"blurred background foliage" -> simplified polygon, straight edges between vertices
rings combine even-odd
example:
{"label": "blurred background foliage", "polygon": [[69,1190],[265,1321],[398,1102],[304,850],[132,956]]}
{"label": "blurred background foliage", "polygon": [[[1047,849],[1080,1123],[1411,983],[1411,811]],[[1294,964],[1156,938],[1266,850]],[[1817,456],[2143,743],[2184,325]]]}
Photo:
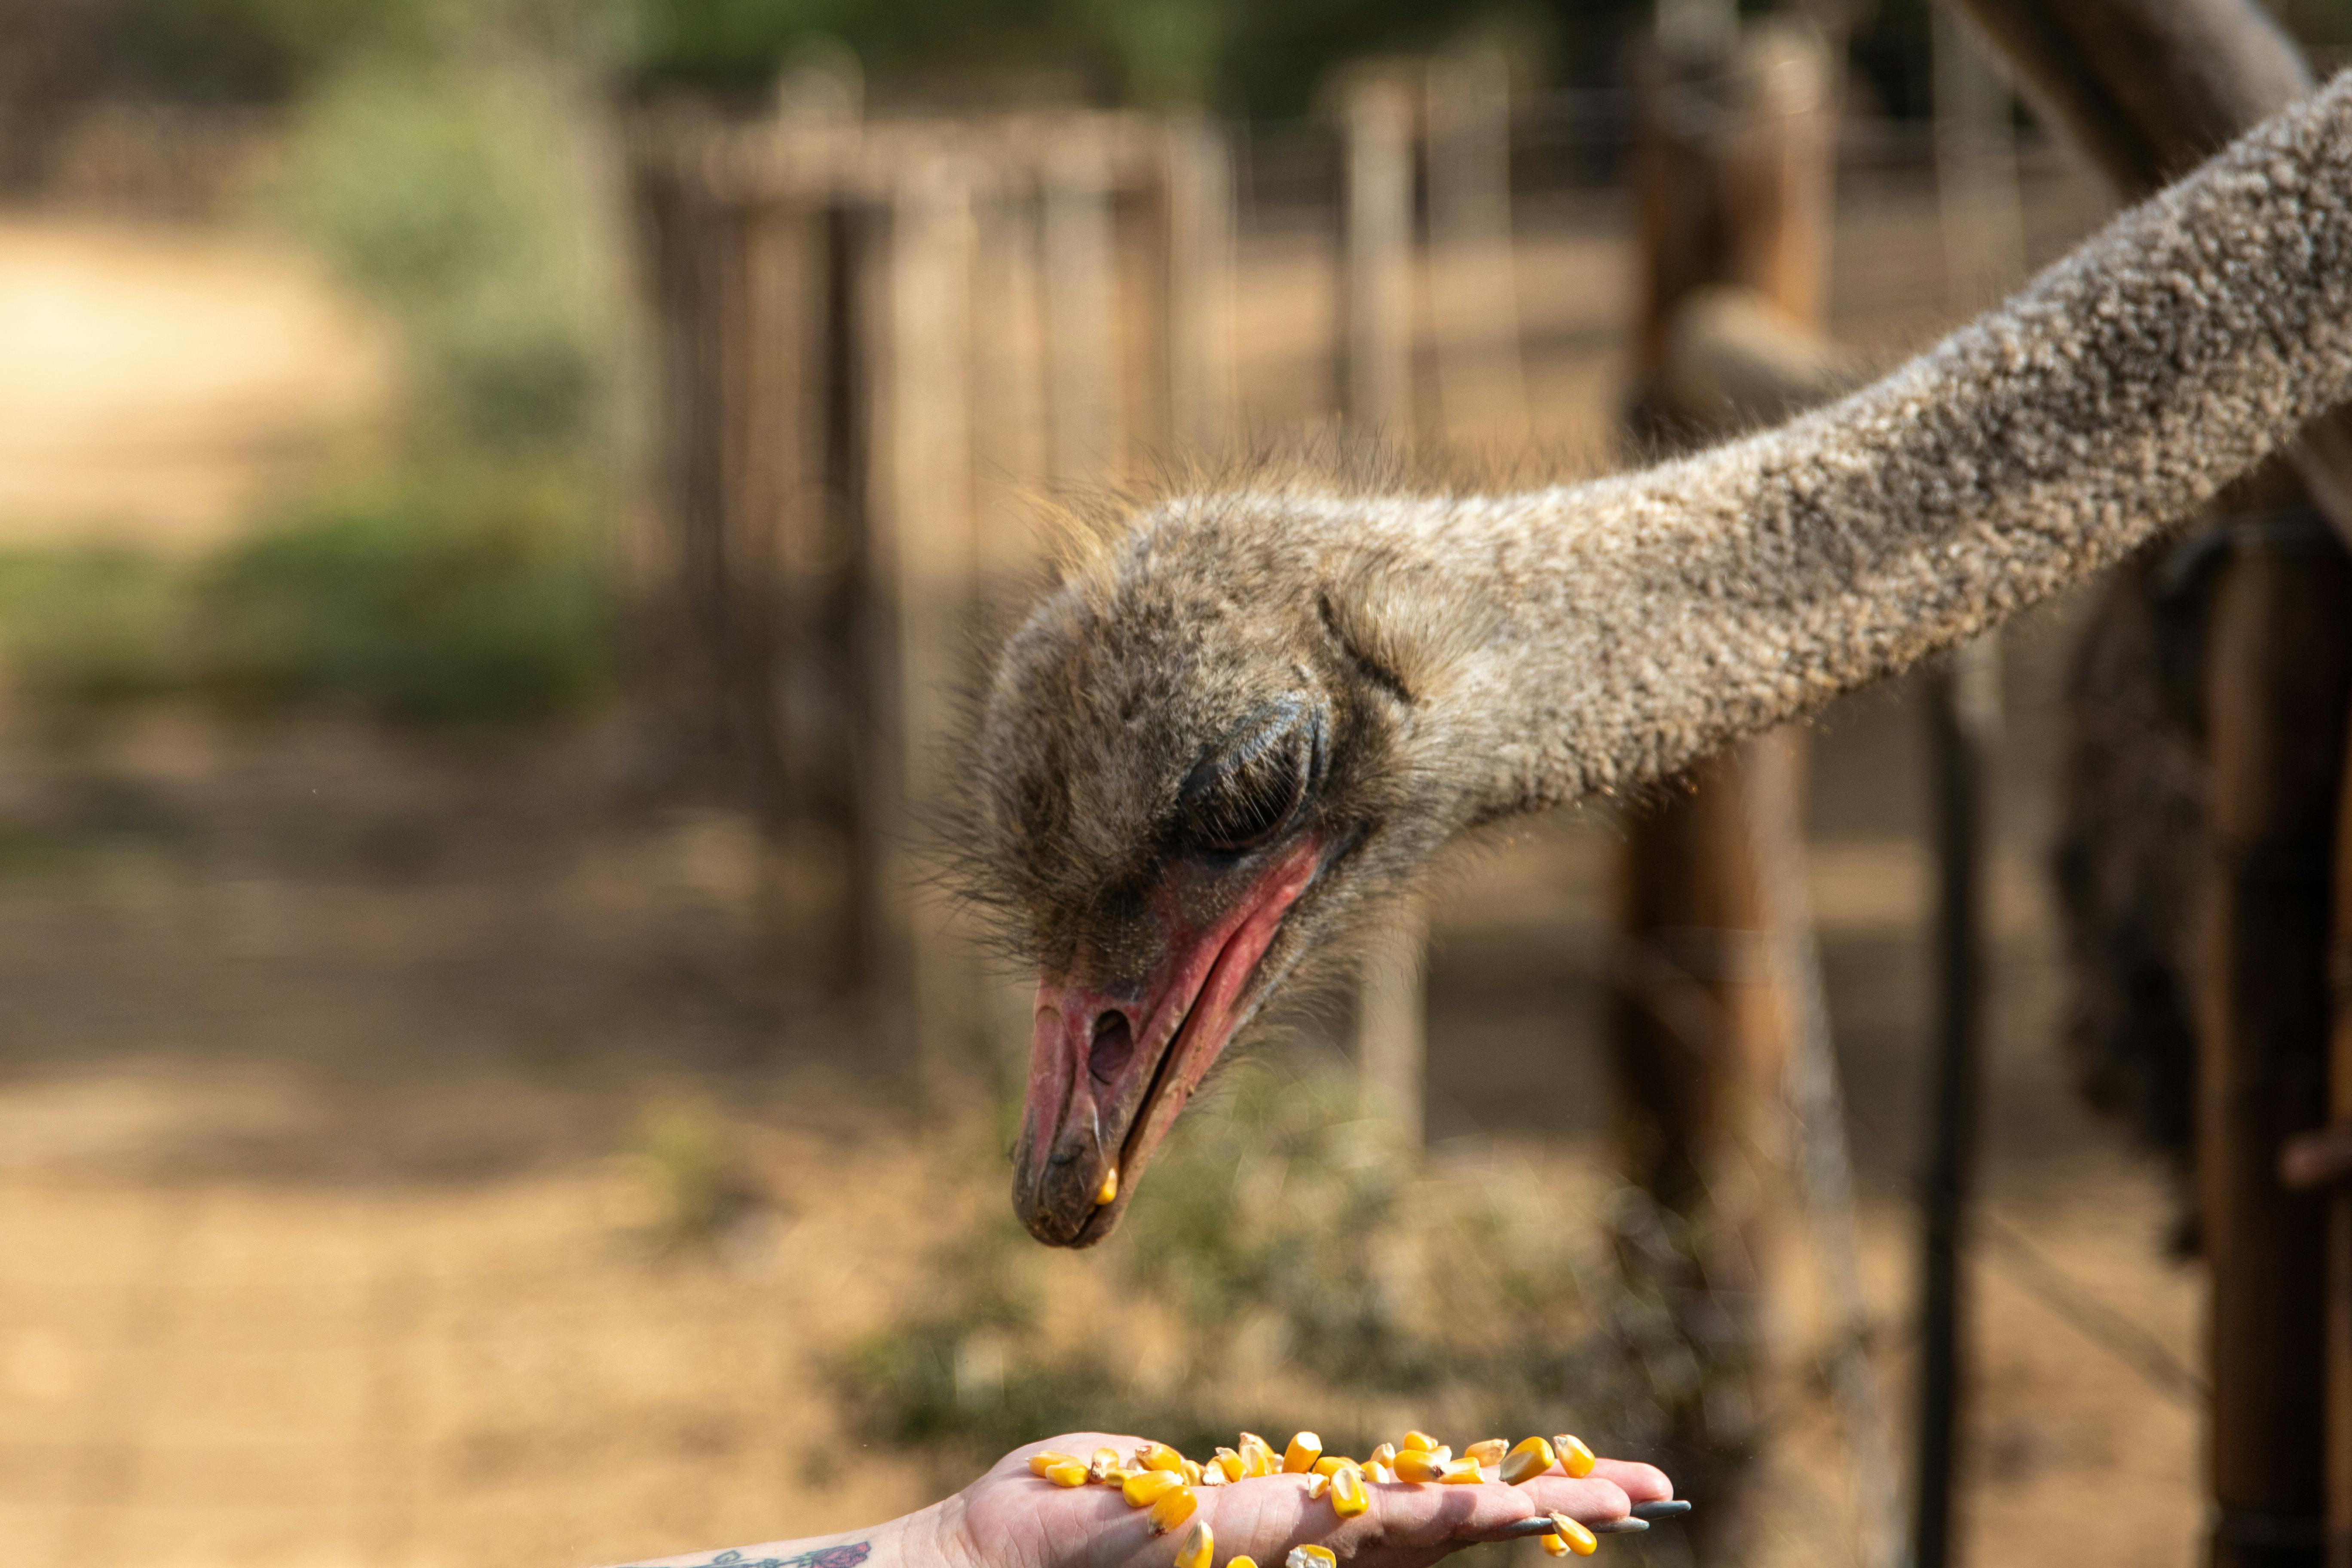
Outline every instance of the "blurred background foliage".
{"label": "blurred background foliage", "polygon": [[[1660,1303],[1631,1291],[1605,1254],[1609,1226],[1527,1166],[1439,1167],[1396,1146],[1389,1124],[1362,1115],[1356,1076],[1341,1063],[1248,1058],[1220,1076],[1214,1114],[1200,1116],[1154,1161],[1150,1190],[1093,1264],[1037,1249],[1002,1210],[936,1261],[940,1289],[923,1308],[862,1342],[836,1370],[845,1408],[865,1412],[872,1437],[930,1450],[948,1467],[983,1460],[1041,1432],[1091,1428],[1153,1435],[1201,1458],[1246,1426],[1270,1436],[1303,1427],[1321,1432],[1332,1451],[1361,1455],[1414,1425],[1467,1440],[1525,1430],[1605,1430],[1620,1441],[1646,1436],[1663,1401],[1696,1373]],[[1000,1144],[974,1152],[975,1176],[1001,1170]],[[1613,1210],[1623,1194],[1583,1194]]]}

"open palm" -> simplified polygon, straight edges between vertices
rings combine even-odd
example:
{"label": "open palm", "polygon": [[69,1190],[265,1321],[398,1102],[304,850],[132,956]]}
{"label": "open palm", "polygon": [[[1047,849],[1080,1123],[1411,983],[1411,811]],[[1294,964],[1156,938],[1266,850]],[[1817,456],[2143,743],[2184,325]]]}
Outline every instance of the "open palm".
{"label": "open palm", "polygon": [[[1622,1519],[1633,1504],[1669,1499],[1673,1489],[1664,1473],[1648,1465],[1603,1459],[1584,1479],[1571,1479],[1557,1470],[1520,1485],[1370,1484],[1368,1510],[1351,1519],[1339,1518],[1328,1499],[1309,1500],[1303,1475],[1270,1476],[1199,1489],[1198,1513],[1213,1530],[1216,1564],[1245,1553],[1265,1568],[1278,1568],[1293,1545],[1324,1544],[1356,1568],[1422,1568],[1466,1545],[1499,1538],[1510,1525],[1556,1510],[1590,1524]],[[942,1551],[959,1560],[956,1568],[1170,1568],[1183,1529],[1154,1538],[1144,1511],[1129,1508],[1115,1487],[1059,1487],[1030,1474],[1029,1457],[1048,1449],[1083,1457],[1104,1446],[1129,1454],[1143,1441],[1132,1435],[1075,1433],[1019,1447],[939,1508]]]}

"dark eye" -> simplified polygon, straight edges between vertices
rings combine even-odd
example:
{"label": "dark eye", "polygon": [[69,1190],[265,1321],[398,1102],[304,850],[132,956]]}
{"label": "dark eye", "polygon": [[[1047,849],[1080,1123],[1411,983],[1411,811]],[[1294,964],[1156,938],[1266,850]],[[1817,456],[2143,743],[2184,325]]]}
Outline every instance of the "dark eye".
{"label": "dark eye", "polygon": [[1262,715],[1220,754],[1202,762],[1186,780],[1180,795],[1186,837],[1195,847],[1221,853],[1241,853],[1263,845],[1294,818],[1320,766],[1320,725],[1317,716],[1302,705],[1287,703]]}

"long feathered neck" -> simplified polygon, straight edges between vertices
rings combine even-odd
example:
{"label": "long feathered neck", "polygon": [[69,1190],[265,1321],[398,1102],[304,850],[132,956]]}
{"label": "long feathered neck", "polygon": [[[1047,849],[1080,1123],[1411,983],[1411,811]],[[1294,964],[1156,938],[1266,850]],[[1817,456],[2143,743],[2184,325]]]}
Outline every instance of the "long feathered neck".
{"label": "long feathered neck", "polygon": [[2182,183],[2127,215],[2010,300],[1875,384],[1795,423],[1675,463],[1595,483],[1498,497],[1349,501],[1291,497],[1284,511],[1334,555],[1367,548],[1431,593],[1487,616],[1459,667],[1460,700],[1446,702],[1445,754],[1478,773],[1462,809],[1472,819],[1528,810],[1670,774],[1730,739],[1776,724],[1975,634],[2114,560],[2188,513],[2352,392],[2352,76],[2251,133]]}

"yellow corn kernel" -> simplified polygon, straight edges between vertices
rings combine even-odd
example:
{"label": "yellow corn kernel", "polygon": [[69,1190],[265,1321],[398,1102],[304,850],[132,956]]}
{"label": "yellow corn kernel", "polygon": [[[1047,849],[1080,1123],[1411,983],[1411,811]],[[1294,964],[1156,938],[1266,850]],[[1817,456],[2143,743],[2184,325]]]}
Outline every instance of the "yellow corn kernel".
{"label": "yellow corn kernel", "polygon": [[1417,1449],[1406,1449],[1397,1456],[1394,1471],[1399,1479],[1410,1482],[1428,1482],[1441,1479],[1447,1461],[1431,1453]]}
{"label": "yellow corn kernel", "polygon": [[1591,1449],[1578,1437],[1568,1434],[1553,1436],[1551,1442],[1563,1470],[1570,1478],[1580,1479],[1591,1474],[1597,1458]]}
{"label": "yellow corn kernel", "polygon": [[1045,1478],[1059,1487],[1075,1488],[1085,1486],[1087,1479],[1087,1468],[1074,1458],[1049,1466],[1043,1473]]}
{"label": "yellow corn kernel", "polygon": [[1191,1519],[1198,1506],[1197,1493],[1180,1481],[1162,1492],[1151,1505],[1148,1517],[1150,1533],[1155,1536],[1164,1534]]}
{"label": "yellow corn kernel", "polygon": [[1466,1457],[1444,1463],[1439,1479],[1444,1484],[1480,1484],[1484,1479],[1482,1468],[1476,1460]]}
{"label": "yellow corn kernel", "polygon": [[1329,1475],[1320,1473],[1308,1474],[1306,1495],[1309,1500],[1319,1500],[1332,1483]]}
{"label": "yellow corn kernel", "polygon": [[1343,1518],[1362,1514],[1369,1508],[1369,1498],[1361,1470],[1349,1467],[1334,1472],[1329,1479],[1330,1496],[1335,1513]]}
{"label": "yellow corn kernel", "polygon": [[1246,1466],[1242,1455],[1231,1448],[1218,1447],[1208,1468],[1221,1471],[1225,1481],[1236,1481],[1243,1479],[1246,1473]]}
{"label": "yellow corn kernel", "polygon": [[1382,1483],[1392,1483],[1400,1479],[1394,1468],[1387,1465],[1377,1463],[1370,1463],[1365,1469],[1367,1480]]}
{"label": "yellow corn kernel", "polygon": [[1598,1542],[1594,1532],[1581,1523],[1560,1512],[1552,1512],[1549,1517],[1554,1528],[1554,1539],[1564,1541],[1568,1548],[1580,1556],[1591,1556],[1597,1549]]}
{"label": "yellow corn kernel", "polygon": [[1199,1462],[1182,1457],[1180,1460],[1181,1472],[1188,1484],[1198,1485],[1202,1483],[1206,1473],[1204,1468]]}
{"label": "yellow corn kernel", "polygon": [[1115,1475],[1123,1478],[1125,1470],[1116,1451],[1107,1446],[1094,1449],[1089,1465],[1090,1479],[1099,1482],[1109,1481]]}
{"label": "yellow corn kernel", "polygon": [[1130,1474],[1121,1485],[1122,1496],[1130,1508],[1141,1509],[1154,1504],[1166,1494],[1185,1485],[1181,1474],[1163,1471],[1139,1471]]}
{"label": "yellow corn kernel", "polygon": [[1291,1549],[1286,1560],[1286,1568],[1336,1568],[1338,1560],[1335,1553],[1326,1547],[1310,1543],[1304,1543]]}
{"label": "yellow corn kernel", "polygon": [[1382,1443],[1372,1451],[1367,1461],[1367,1466],[1393,1467],[1397,1455],[1397,1448],[1393,1444]]}
{"label": "yellow corn kernel", "polygon": [[1509,1449],[1507,1439],[1493,1438],[1472,1443],[1464,1450],[1465,1457],[1475,1458],[1483,1467],[1499,1466]]}
{"label": "yellow corn kernel", "polygon": [[1187,1483],[1199,1487],[1213,1487],[1227,1484],[1223,1468],[1213,1461],[1202,1467],[1202,1472],[1199,1478]]}
{"label": "yellow corn kernel", "polygon": [[1226,1568],[1258,1568],[1253,1557],[1244,1554],[1230,1559]]}
{"label": "yellow corn kernel", "polygon": [[1181,1453],[1164,1443],[1151,1442],[1138,1449],[1136,1468],[1147,1470],[1171,1472],[1181,1472],[1184,1461]]}
{"label": "yellow corn kernel", "polygon": [[1244,1462],[1245,1477],[1258,1477],[1277,1473],[1282,1467],[1280,1458],[1263,1437],[1244,1432],[1241,1436],[1241,1450]]}
{"label": "yellow corn kernel", "polygon": [[1183,1538],[1174,1559],[1174,1568],[1211,1568],[1213,1547],[1213,1533],[1206,1521],[1196,1521]]}
{"label": "yellow corn kernel", "polygon": [[1569,1556],[1570,1550],[1568,1543],[1556,1534],[1546,1534],[1538,1538],[1546,1553],[1556,1558]]}
{"label": "yellow corn kernel", "polygon": [[1349,1457],[1327,1455],[1317,1460],[1313,1468],[1316,1473],[1328,1476],[1343,1468],[1361,1468],[1360,1462]]}
{"label": "yellow corn kernel", "polygon": [[1096,1195],[1097,1206],[1106,1205],[1116,1200],[1119,1188],[1119,1172],[1114,1164],[1106,1173]]}
{"label": "yellow corn kernel", "polygon": [[1549,1471],[1555,1461],[1553,1447],[1542,1436],[1530,1436],[1513,1447],[1501,1462],[1500,1478],[1504,1483],[1516,1486]]}
{"label": "yellow corn kernel", "polygon": [[1433,1452],[1441,1447],[1438,1439],[1419,1430],[1409,1430],[1399,1446],[1400,1450],[1416,1450],[1425,1452]]}
{"label": "yellow corn kernel", "polygon": [[1048,1468],[1054,1465],[1079,1462],[1072,1456],[1054,1451],[1043,1451],[1031,1457],[1027,1464],[1033,1475],[1043,1477]]}
{"label": "yellow corn kernel", "polygon": [[1321,1456],[1323,1446],[1319,1436],[1310,1431],[1302,1431],[1294,1436],[1284,1453],[1282,1469],[1284,1473],[1305,1473],[1312,1470]]}

